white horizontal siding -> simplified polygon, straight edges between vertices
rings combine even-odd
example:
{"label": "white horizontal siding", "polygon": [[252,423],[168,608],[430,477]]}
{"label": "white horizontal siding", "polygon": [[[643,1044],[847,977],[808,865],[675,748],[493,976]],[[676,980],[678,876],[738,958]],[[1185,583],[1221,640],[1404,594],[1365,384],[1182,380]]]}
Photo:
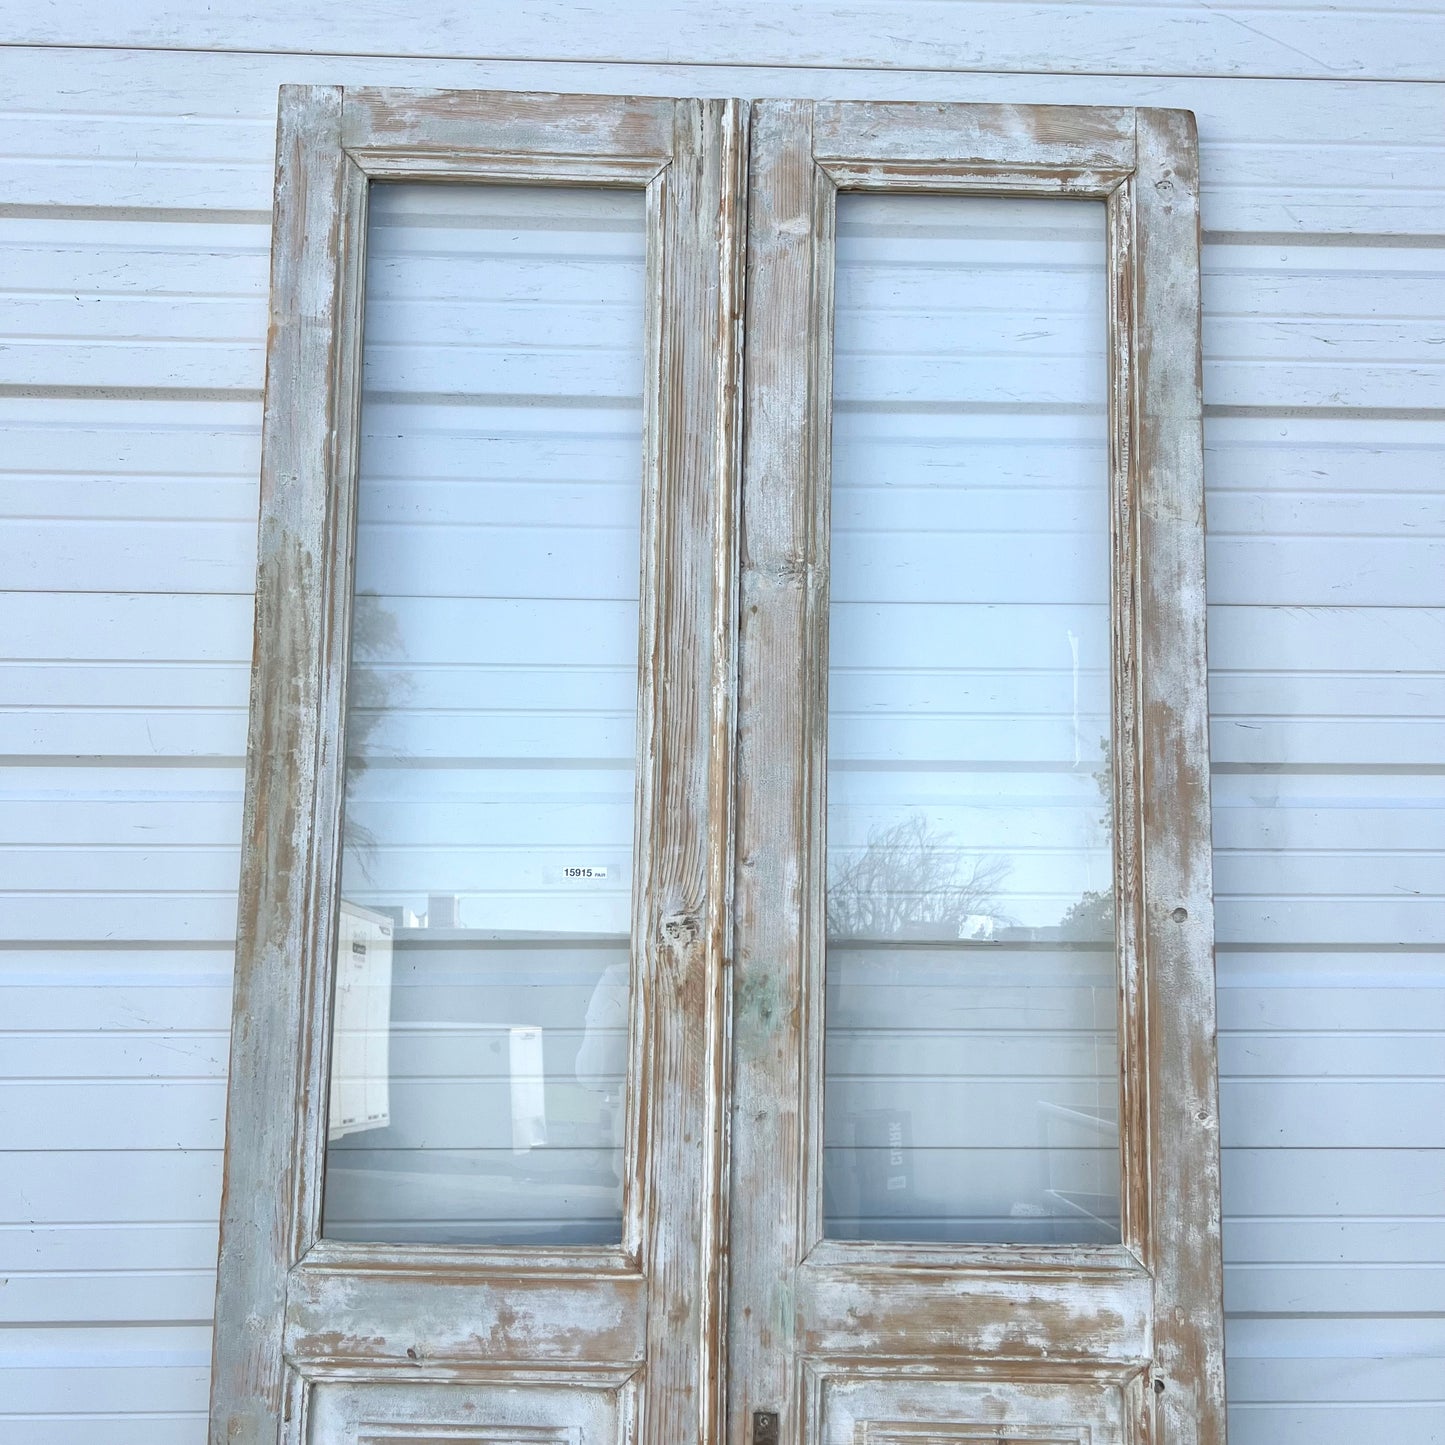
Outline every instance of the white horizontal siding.
{"label": "white horizontal siding", "polygon": [[483,12],[461,0],[440,0],[419,17],[327,0],[300,7],[269,0],[196,13],[178,0],[141,0],[121,11],[68,0],[35,0],[28,12],[11,20],[9,38],[18,43],[123,47],[530,59],[667,62],[685,58],[712,64],[944,70],[1329,77],[1349,75],[1373,79],[1440,78],[1445,42],[1445,15],[1437,4],[1402,7],[1389,0],[1357,0],[1347,9],[1323,11],[1309,0],[1278,0],[1267,8],[1234,0],[1204,6],[1192,0],[1133,3],[997,0],[987,5],[913,0],[808,0],[781,8],[759,0],[740,0],[723,10],[703,0],[652,0],[646,5],[579,6],[564,0],[538,0]]}
{"label": "white horizontal siding", "polygon": [[[15,138],[0,158],[5,214],[100,221],[106,217],[269,221],[275,89],[281,83],[379,84],[769,97],[812,94],[842,99],[944,99],[1036,103],[1181,105],[1197,110],[1206,144],[1201,171],[1206,225],[1216,232],[1316,236],[1339,231],[1423,238],[1445,234],[1445,119],[1431,83],[1374,84],[1340,75],[1303,85],[1291,80],[1065,75],[1053,63],[1028,76],[950,71],[764,67],[664,65],[373,59],[366,56],[166,53],[70,50],[49,59],[25,48],[0,49],[7,135]],[[945,0],[939,8],[975,17],[995,7]]]}
{"label": "white horizontal siding", "polygon": [[7,334],[0,341],[0,639],[0,1075],[0,1277],[0,1438],[22,1445],[198,1445],[203,1425],[249,651],[275,86],[299,81],[683,93],[1185,105],[1200,115],[1204,196],[1211,626],[1231,1404],[1234,1445],[1438,1445],[1445,1436],[1445,1347],[1438,1320],[1445,1269],[1445,1099],[1445,566],[1445,115],[1439,5],[1312,5],[862,3],[724,10],[702,5],[447,7],[389,20],[371,7],[262,3],[206,14],[153,4],[119,10],[41,3],[7,20],[8,39],[136,49],[0,49],[0,282]]}

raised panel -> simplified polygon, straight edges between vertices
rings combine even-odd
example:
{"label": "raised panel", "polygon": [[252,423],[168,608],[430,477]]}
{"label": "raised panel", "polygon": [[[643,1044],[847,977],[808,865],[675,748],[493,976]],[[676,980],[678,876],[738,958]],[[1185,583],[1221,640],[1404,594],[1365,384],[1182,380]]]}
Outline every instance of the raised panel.
{"label": "raised panel", "polygon": [[309,1445],[411,1445],[415,1442],[446,1442],[450,1445],[614,1445],[631,1436],[632,1387],[593,1383],[576,1386],[420,1383],[411,1381],[325,1383],[313,1389],[308,1434]]}
{"label": "raised panel", "polygon": [[922,1380],[840,1377],[820,1381],[819,1422],[813,1437],[821,1445],[1006,1445],[1125,1445],[1136,1437],[1128,1416],[1138,1416],[1143,1396],[1136,1383],[1118,1385],[1088,1381],[933,1378]]}
{"label": "raised panel", "polygon": [[574,1433],[565,1427],[540,1426],[535,1429],[511,1426],[489,1427],[419,1425],[414,1427],[386,1426],[376,1435],[363,1427],[359,1445],[401,1445],[405,1442],[419,1441],[488,1442],[497,1445],[569,1445],[576,1438]]}
{"label": "raised panel", "polygon": [[937,1425],[913,1426],[900,1422],[882,1422],[875,1427],[871,1424],[864,1429],[863,1441],[868,1445],[919,1445],[926,1441],[930,1445],[943,1445],[948,1442],[979,1442],[983,1445],[1000,1445],[1006,1440],[1019,1445],[1087,1445],[1088,1434],[1065,1427],[1066,1433],[1051,1432],[1046,1436],[1026,1426],[1024,1435],[1017,1434],[1008,1426],[1006,1434],[999,1434],[1001,1426]]}

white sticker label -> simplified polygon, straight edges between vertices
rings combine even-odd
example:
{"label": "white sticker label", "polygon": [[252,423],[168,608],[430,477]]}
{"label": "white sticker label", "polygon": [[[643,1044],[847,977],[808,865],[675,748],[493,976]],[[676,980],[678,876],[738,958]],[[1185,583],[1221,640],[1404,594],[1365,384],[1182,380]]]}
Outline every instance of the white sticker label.
{"label": "white sticker label", "polygon": [[567,866],[562,869],[562,877],[568,881],[605,880],[608,876],[608,869],[604,866]]}

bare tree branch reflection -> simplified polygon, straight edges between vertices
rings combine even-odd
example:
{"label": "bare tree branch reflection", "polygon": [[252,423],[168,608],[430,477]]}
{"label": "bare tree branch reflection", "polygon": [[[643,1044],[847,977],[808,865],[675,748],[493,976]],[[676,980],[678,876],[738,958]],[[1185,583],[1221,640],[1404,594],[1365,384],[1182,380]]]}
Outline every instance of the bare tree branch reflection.
{"label": "bare tree branch reflection", "polygon": [[956,939],[968,936],[982,919],[991,924],[1013,922],[998,912],[998,893],[1012,870],[1008,860],[989,855],[966,863],[950,835],[931,829],[923,814],[915,814],[891,826],[871,829],[866,847],[848,860],[836,859],[830,878],[827,899],[827,928],[830,939]]}

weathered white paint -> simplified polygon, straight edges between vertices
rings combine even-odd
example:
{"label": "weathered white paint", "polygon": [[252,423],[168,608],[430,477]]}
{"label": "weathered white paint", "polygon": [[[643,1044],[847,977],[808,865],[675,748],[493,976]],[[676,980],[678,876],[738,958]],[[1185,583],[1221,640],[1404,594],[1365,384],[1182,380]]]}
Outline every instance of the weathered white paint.
{"label": "weathered white paint", "polygon": [[722,11],[705,0],[654,0],[644,7],[619,3],[579,7],[562,0],[528,0],[499,14],[478,11],[463,0],[443,0],[418,17],[328,0],[301,7],[265,0],[195,14],[180,0],[144,0],[121,11],[96,11],[64,0],[38,0],[10,33],[20,43],[178,49],[325,51],[359,55],[480,56],[501,59],[704,61],[713,64],[1012,71],[1275,75],[1327,78],[1338,74],[1380,79],[1437,78],[1443,33],[1438,6],[1398,14],[1393,0],[1362,0],[1321,26],[1310,0],[1286,0],[1264,12],[1246,3],[1117,5],[1056,0],[963,7],[917,0],[819,0],[780,9],[762,0],[745,0]]}
{"label": "weathered white paint", "polygon": [[[46,41],[183,43],[198,50],[5,49],[0,231],[7,319],[0,412],[4,427],[0,867],[5,1083],[0,1098],[14,1141],[0,1166],[0,1436],[30,1445],[194,1445],[202,1439],[244,735],[275,94],[281,82],[1189,106],[1200,116],[1205,261],[1206,435],[1210,515],[1211,677],[1232,1437],[1237,1445],[1437,1445],[1443,1419],[1445,1176],[1437,1129],[1445,1012],[1440,862],[1445,850],[1445,587],[1440,582],[1445,295],[1445,110],[1431,13],[1151,6],[1173,48],[1120,50],[1115,7],[1052,9],[1031,33],[994,5],[932,7],[955,49],[924,55],[920,8],[888,8],[906,53],[816,14],[782,37],[729,12],[725,38],[698,28],[553,64],[574,24],[511,29],[512,63],[388,57],[434,48],[351,6],[345,17],[373,57],[202,52],[217,39],[259,45],[257,31],[214,35],[189,10],[168,32],[101,33],[106,16],[74,10]],[[1241,24],[1277,26],[1320,65],[1252,39]],[[1010,67],[1093,70],[1101,74],[948,73],[955,63]],[[787,68],[848,63],[844,44],[902,70]],[[312,26],[317,44],[344,49],[335,14]],[[506,46],[462,39],[450,53],[500,54]],[[1200,36],[1237,31],[1233,59]]]}

